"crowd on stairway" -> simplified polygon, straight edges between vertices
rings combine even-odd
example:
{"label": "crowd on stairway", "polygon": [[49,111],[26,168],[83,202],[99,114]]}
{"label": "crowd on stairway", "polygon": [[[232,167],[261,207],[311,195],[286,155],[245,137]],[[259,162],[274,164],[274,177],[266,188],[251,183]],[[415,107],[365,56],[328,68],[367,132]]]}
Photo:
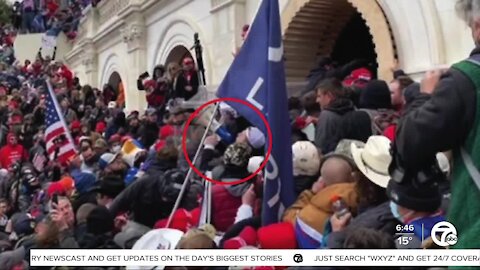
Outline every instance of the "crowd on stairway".
{"label": "crowd on stairway", "polygon": [[[449,220],[457,227],[459,238],[455,248],[478,248],[480,241],[479,189],[471,172],[479,157],[476,130],[478,126],[477,98],[479,68],[476,63],[479,51],[475,48],[469,61],[460,62],[447,71],[429,71],[419,84],[393,64],[392,81],[375,79],[369,62],[359,59],[340,65],[328,57],[322,57],[310,75],[303,95],[288,99],[289,119],[284,119],[286,129],[292,131],[291,146],[296,201],[286,208],[280,221],[267,225],[262,224],[262,203],[265,178],[262,172],[246,182],[230,185],[213,184],[210,195],[205,194],[205,181],[194,173],[186,182],[189,163],[200,149],[198,169],[225,184],[250,176],[263,163],[269,138],[228,104],[220,104],[215,128],[208,131],[204,121],[193,121],[186,130],[186,122],[195,110],[184,105],[201,93],[202,88],[194,59],[186,57],[179,63],[168,63],[138,76],[137,88],[127,90],[144,92],[148,107],[141,111],[125,111],[124,87],[107,85],[100,89],[82,83],[65,64],[39,52],[36,59],[20,63],[15,59],[13,30],[5,27],[0,30],[0,227],[0,270],[37,269],[28,265],[30,250],[34,248],[57,249],[348,249],[399,249],[442,248],[430,237],[432,228],[437,222]],[[459,0],[458,9],[477,31],[480,18],[474,17],[469,0]],[[58,19],[58,13],[37,9],[37,1],[24,0],[20,10]],[[211,196],[210,223],[201,219],[205,196]],[[59,1],[58,9],[87,6],[89,1]],[[414,233],[408,243],[398,240],[398,232]],[[185,133],[186,139],[184,152],[181,138]],[[191,269],[187,267],[167,267],[164,269]],[[286,269],[277,267],[263,267],[257,269]],[[33,30],[27,23],[22,31]]]}
{"label": "crowd on stairway", "polygon": [[12,6],[12,25],[20,34],[31,33],[40,33],[51,32],[55,37],[62,31],[69,39],[73,39],[76,37],[80,21],[83,16],[83,12],[87,7],[94,6],[100,1],[98,0],[24,0],[20,1],[15,1]]}

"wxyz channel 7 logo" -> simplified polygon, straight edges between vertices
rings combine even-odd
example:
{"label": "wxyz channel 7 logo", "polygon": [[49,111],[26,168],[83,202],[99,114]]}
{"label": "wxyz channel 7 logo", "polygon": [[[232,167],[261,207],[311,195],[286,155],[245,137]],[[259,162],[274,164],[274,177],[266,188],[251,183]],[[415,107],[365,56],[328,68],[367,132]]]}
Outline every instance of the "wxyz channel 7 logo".
{"label": "wxyz channel 7 logo", "polygon": [[431,238],[436,245],[440,247],[445,247],[452,246],[456,244],[458,240],[457,231],[454,225],[446,221],[442,221],[435,224],[431,229],[429,234],[423,223],[415,225],[396,225],[397,246],[403,247],[419,245],[419,247],[424,240]]}

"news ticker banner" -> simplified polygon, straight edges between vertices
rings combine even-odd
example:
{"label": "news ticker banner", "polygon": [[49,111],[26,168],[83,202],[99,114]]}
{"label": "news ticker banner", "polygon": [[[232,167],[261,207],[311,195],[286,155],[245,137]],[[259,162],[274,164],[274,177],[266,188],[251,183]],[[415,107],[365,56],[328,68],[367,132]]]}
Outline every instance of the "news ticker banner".
{"label": "news ticker banner", "polygon": [[30,266],[129,266],[134,267],[147,266],[151,267],[162,266],[289,266],[407,266],[480,266],[480,250],[393,250],[355,250],[351,249],[321,250],[227,250],[220,249],[214,250],[89,250],[77,249],[73,250],[63,249],[50,250],[46,249],[32,249],[30,255]]}

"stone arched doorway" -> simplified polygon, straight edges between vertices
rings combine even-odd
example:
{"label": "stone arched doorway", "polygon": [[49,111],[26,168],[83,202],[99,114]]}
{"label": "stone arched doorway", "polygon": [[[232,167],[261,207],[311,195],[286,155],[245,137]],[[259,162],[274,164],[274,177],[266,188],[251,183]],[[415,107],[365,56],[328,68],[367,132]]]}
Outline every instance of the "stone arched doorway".
{"label": "stone arched doorway", "polygon": [[192,55],[190,51],[185,47],[181,45],[177,45],[179,46],[174,47],[169,53],[165,63],[163,64],[167,65],[170,63],[174,62],[180,64],[181,64],[183,59],[187,57],[189,57],[193,59],[195,62],[195,58]]}
{"label": "stone arched doorway", "polygon": [[113,89],[117,96],[117,105],[120,107],[125,107],[125,100],[124,85],[122,81],[122,79],[119,73],[115,71],[109,77],[107,85],[108,85]]}
{"label": "stone arched doorway", "polygon": [[113,72],[110,76],[107,84],[111,86],[116,93],[118,93],[118,89],[120,84],[122,81],[120,74],[117,72]]}
{"label": "stone arched doorway", "polygon": [[375,0],[290,0],[282,14],[284,41],[286,74],[288,82],[302,82],[314,67],[319,57],[328,55],[341,64],[345,63],[356,58],[365,58],[373,64],[378,77],[389,81],[392,76],[389,69],[395,59],[395,47],[388,23],[382,10]]}

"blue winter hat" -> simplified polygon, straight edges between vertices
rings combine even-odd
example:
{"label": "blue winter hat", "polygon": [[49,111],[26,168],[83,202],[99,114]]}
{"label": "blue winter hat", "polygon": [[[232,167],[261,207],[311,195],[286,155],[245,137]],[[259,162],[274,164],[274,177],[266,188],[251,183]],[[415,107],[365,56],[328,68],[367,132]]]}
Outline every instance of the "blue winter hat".
{"label": "blue winter hat", "polygon": [[75,172],[71,174],[74,179],[75,183],[75,187],[77,191],[79,194],[83,194],[87,192],[93,188],[96,182],[96,176],[90,173],[80,172]]}

